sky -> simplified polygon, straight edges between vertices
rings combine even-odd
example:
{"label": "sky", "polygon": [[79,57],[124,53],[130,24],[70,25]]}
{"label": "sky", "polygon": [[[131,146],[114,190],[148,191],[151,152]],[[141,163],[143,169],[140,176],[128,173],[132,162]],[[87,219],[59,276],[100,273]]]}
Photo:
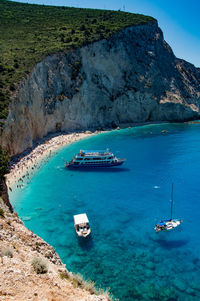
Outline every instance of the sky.
{"label": "sky", "polygon": [[35,0],[17,0],[17,2],[63,6],[67,6],[91,8],[106,9],[117,10],[119,9],[124,11],[143,14],[152,16],[158,20],[159,27],[163,30],[165,41],[171,46],[174,53],[178,58],[184,59],[198,67],[200,67],[200,19],[199,15],[200,11],[200,0],[100,0]]}

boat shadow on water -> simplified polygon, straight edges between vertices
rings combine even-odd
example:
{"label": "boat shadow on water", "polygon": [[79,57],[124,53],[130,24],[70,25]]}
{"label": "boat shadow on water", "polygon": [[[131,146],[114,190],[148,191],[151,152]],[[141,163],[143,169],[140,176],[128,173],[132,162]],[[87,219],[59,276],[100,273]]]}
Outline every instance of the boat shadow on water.
{"label": "boat shadow on water", "polygon": [[78,243],[80,247],[84,250],[88,251],[94,247],[94,242],[92,236],[92,234],[90,234],[90,235],[84,238],[85,237],[77,237]]}
{"label": "boat shadow on water", "polygon": [[174,240],[158,239],[159,240],[154,240],[155,242],[159,244],[162,248],[170,250],[170,249],[181,248],[186,245],[188,244],[189,240],[190,239],[184,239]]}

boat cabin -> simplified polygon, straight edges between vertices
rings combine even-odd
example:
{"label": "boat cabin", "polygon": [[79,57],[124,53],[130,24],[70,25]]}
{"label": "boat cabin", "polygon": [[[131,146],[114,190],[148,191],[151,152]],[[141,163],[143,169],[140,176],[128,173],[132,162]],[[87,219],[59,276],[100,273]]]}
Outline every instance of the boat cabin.
{"label": "boat cabin", "polygon": [[89,225],[89,221],[87,216],[85,213],[83,214],[74,215],[74,225],[77,235],[80,236],[84,237],[88,236],[91,232],[90,226]]}
{"label": "boat cabin", "polygon": [[181,224],[182,222],[182,220],[172,219],[168,219],[170,220],[161,221],[157,224],[156,224],[155,228],[154,228],[156,232],[168,230],[171,230],[175,228]]}

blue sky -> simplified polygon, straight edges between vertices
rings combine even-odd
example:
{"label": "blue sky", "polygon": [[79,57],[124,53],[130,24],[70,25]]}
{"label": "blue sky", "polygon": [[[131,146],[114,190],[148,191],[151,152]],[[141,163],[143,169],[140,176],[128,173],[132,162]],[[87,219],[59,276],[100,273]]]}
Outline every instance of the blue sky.
{"label": "blue sky", "polygon": [[164,34],[164,38],[172,48],[176,56],[184,59],[194,64],[195,66],[200,67],[200,19],[199,15],[200,11],[200,0],[108,0],[97,0],[57,0],[18,0],[17,2],[52,5],[81,7],[118,10],[119,9],[130,12],[141,13],[146,15],[150,15],[157,19],[158,23]]}

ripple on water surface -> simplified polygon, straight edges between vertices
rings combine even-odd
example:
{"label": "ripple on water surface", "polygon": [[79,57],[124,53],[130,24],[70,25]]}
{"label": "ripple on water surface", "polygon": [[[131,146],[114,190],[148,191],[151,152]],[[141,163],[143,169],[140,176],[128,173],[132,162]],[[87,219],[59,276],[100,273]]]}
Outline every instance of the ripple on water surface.
{"label": "ripple on water surface", "polygon": [[[98,285],[104,288],[109,287],[114,296],[122,300],[200,300],[200,250],[199,231],[200,227],[199,192],[200,138],[199,125],[173,124],[151,125],[107,133],[85,139],[67,147],[59,152],[34,175],[31,183],[27,185],[21,190],[14,189],[10,194],[11,200],[20,217],[24,220],[25,225],[54,246],[69,270],[83,274],[87,278],[95,280]],[[105,149],[109,147],[117,156],[127,158],[125,164],[120,168],[108,170],[78,171],[64,169],[64,160],[69,160],[81,149]],[[175,186],[174,197],[174,217],[180,217],[185,220],[180,227],[171,232],[155,233],[153,229],[156,222],[161,218],[168,218],[170,210],[170,197],[172,180]],[[92,236],[84,241],[77,238],[73,226],[73,214],[87,212],[92,230]]]}

